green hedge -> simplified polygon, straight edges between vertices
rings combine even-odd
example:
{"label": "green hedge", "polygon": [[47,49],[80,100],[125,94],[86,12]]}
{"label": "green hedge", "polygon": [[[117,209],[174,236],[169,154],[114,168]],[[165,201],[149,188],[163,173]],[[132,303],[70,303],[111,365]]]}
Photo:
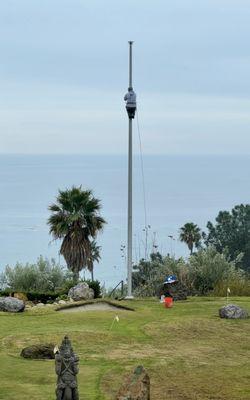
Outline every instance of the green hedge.
{"label": "green hedge", "polygon": [[[16,293],[20,292],[25,294],[28,300],[34,302],[39,302],[46,303],[55,301],[56,299],[61,297],[67,295],[68,291],[69,290],[63,290],[55,292],[49,292],[45,293],[35,292],[31,291],[31,292],[18,291],[18,290],[14,291],[11,289],[5,289],[7,290],[0,291],[0,296],[13,296],[15,292]],[[96,298],[100,297],[101,290],[99,281],[92,281],[86,280],[88,281],[84,281],[89,285],[90,289],[91,287],[94,291],[94,298]]]}
{"label": "green hedge", "polygon": [[[50,292],[46,293],[32,292],[19,292],[22,293],[26,296],[28,300],[34,302],[34,303],[39,302],[46,303],[55,301],[55,300],[63,294],[65,293],[61,292]],[[12,296],[15,294],[13,293],[18,293],[18,291],[9,290],[5,290],[0,292],[0,296]]]}

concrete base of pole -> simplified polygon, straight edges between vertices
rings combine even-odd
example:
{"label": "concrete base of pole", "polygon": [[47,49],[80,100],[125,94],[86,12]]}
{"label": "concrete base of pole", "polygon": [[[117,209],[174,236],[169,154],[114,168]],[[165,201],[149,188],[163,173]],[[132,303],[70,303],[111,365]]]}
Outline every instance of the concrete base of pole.
{"label": "concrete base of pole", "polygon": [[128,300],[133,300],[134,298],[134,296],[130,295],[132,296],[127,296],[123,299]]}

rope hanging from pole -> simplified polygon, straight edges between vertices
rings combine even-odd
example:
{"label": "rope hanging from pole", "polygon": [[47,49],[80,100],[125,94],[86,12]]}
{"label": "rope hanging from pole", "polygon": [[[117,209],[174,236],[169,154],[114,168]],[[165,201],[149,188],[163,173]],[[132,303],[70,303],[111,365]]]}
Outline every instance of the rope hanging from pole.
{"label": "rope hanging from pole", "polygon": [[145,258],[147,261],[147,257],[148,251],[147,253],[148,235],[148,230],[150,227],[150,225],[148,225],[147,208],[146,193],[145,185],[145,181],[144,164],[143,159],[142,144],[140,126],[139,121],[138,110],[138,106],[137,109],[137,113],[136,117],[137,123],[137,128],[139,144],[140,158],[141,169],[142,181],[143,199],[144,215],[145,237],[146,235],[145,242]]}

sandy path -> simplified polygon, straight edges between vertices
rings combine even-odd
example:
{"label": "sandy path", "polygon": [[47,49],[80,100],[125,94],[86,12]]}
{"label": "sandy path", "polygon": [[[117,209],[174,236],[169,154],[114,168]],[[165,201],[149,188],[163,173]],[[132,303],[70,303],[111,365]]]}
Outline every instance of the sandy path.
{"label": "sandy path", "polygon": [[114,306],[107,303],[94,303],[92,304],[88,304],[80,306],[72,307],[65,309],[60,310],[58,311],[66,312],[91,311],[114,311],[118,312],[123,311],[127,311],[127,310],[120,308]]}

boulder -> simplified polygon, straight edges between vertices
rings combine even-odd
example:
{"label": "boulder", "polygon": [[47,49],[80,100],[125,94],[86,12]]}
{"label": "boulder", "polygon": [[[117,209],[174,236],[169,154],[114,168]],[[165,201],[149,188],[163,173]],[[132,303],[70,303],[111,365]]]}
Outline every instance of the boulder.
{"label": "boulder", "polygon": [[0,299],[0,311],[11,312],[15,313],[24,311],[25,307],[25,305],[23,301],[15,298],[13,297],[3,297],[1,298]]}
{"label": "boulder", "polygon": [[35,306],[35,305],[32,301],[29,301],[25,302],[25,307],[29,307],[30,308]]}
{"label": "boulder", "polygon": [[70,289],[67,296],[75,301],[86,300],[95,298],[94,297],[94,290],[90,288],[89,288],[88,284],[84,282],[80,282],[75,286]]}
{"label": "boulder", "polygon": [[63,305],[68,303],[64,300],[59,300],[58,303],[59,305]]}
{"label": "boulder", "polygon": [[44,303],[40,302],[36,304],[36,307],[43,307],[46,305]]}
{"label": "boulder", "polygon": [[54,359],[55,357],[54,351],[55,345],[50,343],[51,344],[42,344],[34,345],[24,348],[21,352],[21,357],[31,359]]}
{"label": "boulder", "polygon": [[145,370],[143,366],[137,366],[132,374],[127,378],[122,386],[119,391],[116,397],[116,400],[150,400],[150,380],[149,376]]}
{"label": "boulder", "polygon": [[245,310],[238,306],[233,304],[229,304],[219,309],[219,314],[220,318],[235,319],[243,319],[248,318],[248,314]]}

